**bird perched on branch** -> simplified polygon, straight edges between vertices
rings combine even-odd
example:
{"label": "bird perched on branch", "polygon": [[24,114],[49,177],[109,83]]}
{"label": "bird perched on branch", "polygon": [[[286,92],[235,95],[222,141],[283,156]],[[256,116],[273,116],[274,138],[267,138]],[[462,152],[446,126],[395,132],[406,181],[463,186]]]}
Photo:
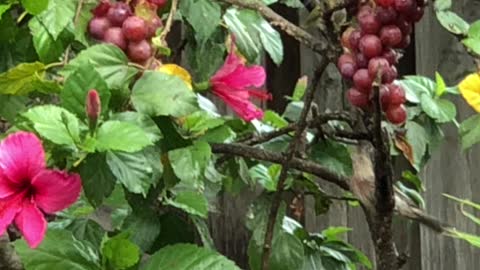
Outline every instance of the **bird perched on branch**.
{"label": "bird perched on branch", "polygon": [[[352,158],[354,173],[351,179],[350,187],[353,193],[362,204],[369,212],[374,213],[375,211],[375,182],[374,163],[372,162],[374,149],[370,143],[361,142],[359,145],[355,146],[352,152]],[[394,186],[395,194],[395,208],[394,210],[396,214],[418,222],[430,228],[439,233],[447,232],[448,228],[447,226],[435,218],[427,214],[414,203],[411,198],[410,198]]]}

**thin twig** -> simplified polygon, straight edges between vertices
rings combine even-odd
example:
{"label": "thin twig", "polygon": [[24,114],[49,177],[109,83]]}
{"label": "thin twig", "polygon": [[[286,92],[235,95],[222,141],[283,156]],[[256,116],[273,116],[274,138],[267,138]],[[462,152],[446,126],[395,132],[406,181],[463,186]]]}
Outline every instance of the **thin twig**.
{"label": "thin twig", "polygon": [[265,236],[263,248],[261,270],[268,270],[275,223],[280,205],[285,182],[287,178],[289,169],[290,169],[292,160],[297,152],[297,150],[301,147],[303,136],[308,124],[307,119],[313,101],[316,88],[320,81],[321,77],[329,62],[325,57],[323,57],[316,71],[311,84],[307,90],[305,98],[304,106],[297,124],[297,127],[295,131],[295,135],[289,146],[287,151],[284,155],[284,158],[282,164],[282,168],[277,185],[277,190],[274,196],[271,206]]}
{"label": "thin twig", "polygon": [[166,45],[166,38],[168,34],[171,30],[173,23],[174,17],[176,13],[178,4],[178,0],[172,0],[171,2],[171,6],[170,11],[163,30],[159,37]]}

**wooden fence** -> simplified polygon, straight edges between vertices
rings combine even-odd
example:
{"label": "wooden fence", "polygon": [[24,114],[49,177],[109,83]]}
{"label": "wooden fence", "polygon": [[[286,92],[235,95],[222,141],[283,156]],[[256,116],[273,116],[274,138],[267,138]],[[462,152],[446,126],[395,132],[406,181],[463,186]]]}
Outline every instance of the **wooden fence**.
{"label": "wooden fence", "polygon": [[[458,139],[458,130],[452,125],[445,129],[446,140],[436,152],[421,175],[427,189],[425,197],[428,212],[461,230],[480,234],[480,228],[461,215],[456,204],[441,195],[445,193],[480,201],[480,147],[465,153],[460,150]],[[439,25],[432,10],[428,10],[424,19],[415,29],[415,42],[402,61],[400,68],[402,74],[418,74],[433,77],[436,71],[440,72],[449,84],[455,84],[473,69],[471,61],[460,44]],[[416,224],[401,220],[395,220],[396,235],[399,251],[408,251],[411,257],[404,269],[413,270],[473,270],[480,269],[480,249],[475,249],[462,242],[438,235]],[[218,249],[238,263],[242,268],[247,269],[248,262],[246,254],[249,238],[249,233],[243,225],[247,207],[255,198],[256,194],[250,191],[246,191],[238,197],[224,195],[218,202],[220,213],[210,217],[211,231]],[[282,98],[291,92],[296,81],[303,74],[311,75],[313,65],[319,60],[308,49],[302,48],[288,37],[284,37],[285,43],[285,61],[279,68],[267,61],[268,77],[268,88],[276,97],[269,107],[281,111],[286,103]],[[354,230],[346,236],[348,241],[363,251],[373,260],[373,250],[363,213],[358,207],[351,207],[344,203],[334,203],[328,215],[316,216],[313,207],[313,200],[306,197],[304,224],[311,231],[320,231],[329,226],[350,226]],[[316,102],[323,108],[336,109],[343,108],[342,84],[335,67],[329,67],[317,92]],[[454,10],[471,22],[480,18],[480,0],[454,0]],[[455,101],[459,109],[458,119],[463,120],[473,112],[459,98]],[[297,21],[300,16],[294,11],[278,6],[276,10],[292,21]],[[398,164],[398,172],[403,165]]]}

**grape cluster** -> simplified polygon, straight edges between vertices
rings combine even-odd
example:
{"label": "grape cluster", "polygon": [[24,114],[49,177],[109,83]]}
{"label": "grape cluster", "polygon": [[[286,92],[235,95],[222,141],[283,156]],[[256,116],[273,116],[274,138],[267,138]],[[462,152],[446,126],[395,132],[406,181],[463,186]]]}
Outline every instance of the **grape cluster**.
{"label": "grape cluster", "polygon": [[407,113],[404,104],[406,100],[404,88],[393,83],[398,75],[396,67],[400,55],[399,51],[408,47],[411,41],[411,34],[413,30],[413,24],[423,17],[426,0],[375,0],[361,5],[358,10],[356,23],[356,27],[350,27],[342,34],[341,42],[345,52],[338,60],[338,67],[342,76],[346,79],[353,82],[353,87],[348,90],[347,98],[352,105],[364,109],[368,109],[372,107],[373,83],[381,81],[380,92],[381,105],[387,119],[394,124],[401,124],[406,121]]}
{"label": "grape cluster", "polygon": [[[167,0],[142,0],[134,1],[130,4],[123,2],[112,2],[108,0],[102,0],[98,6],[92,10],[94,16],[89,23],[88,29],[91,36],[95,39],[104,42],[113,44],[126,52],[130,60],[139,63],[143,63],[152,56],[151,38],[154,36],[157,29],[162,26],[162,22],[157,13],[157,9],[162,7],[166,4]],[[137,6],[141,6],[140,13],[144,17],[136,16],[133,11]]]}

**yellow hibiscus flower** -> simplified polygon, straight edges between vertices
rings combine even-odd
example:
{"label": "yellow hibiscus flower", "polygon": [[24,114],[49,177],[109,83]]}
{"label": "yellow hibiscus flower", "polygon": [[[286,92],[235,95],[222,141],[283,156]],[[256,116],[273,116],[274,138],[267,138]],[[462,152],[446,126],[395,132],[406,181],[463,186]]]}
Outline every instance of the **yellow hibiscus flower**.
{"label": "yellow hibiscus flower", "polygon": [[480,73],[475,73],[468,75],[459,85],[459,89],[463,97],[469,105],[473,108],[478,112],[480,112]]}

